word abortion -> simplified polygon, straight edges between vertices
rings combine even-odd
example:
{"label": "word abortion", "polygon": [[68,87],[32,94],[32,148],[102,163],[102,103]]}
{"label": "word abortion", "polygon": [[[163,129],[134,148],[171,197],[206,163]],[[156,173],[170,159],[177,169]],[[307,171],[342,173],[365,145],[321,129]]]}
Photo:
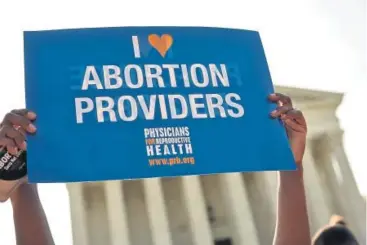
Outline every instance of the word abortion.
{"label": "word abortion", "polygon": [[[192,88],[205,88],[210,87],[215,88],[226,87],[230,87],[230,83],[227,72],[226,66],[222,64],[218,66],[214,64],[210,64],[207,66],[201,64],[185,65],[172,64],[154,65],[150,64],[141,66],[133,64],[125,66],[122,72],[120,67],[112,65],[103,66],[102,75],[98,74],[96,67],[87,65],[81,89],[81,91],[93,89],[102,90],[118,90],[122,92],[122,96],[112,97],[108,96],[82,97],[75,98],[76,120],[79,124],[84,123],[84,116],[93,112],[99,123],[104,122],[114,122],[121,121],[130,122],[140,119],[147,120],[164,119],[185,119],[189,117],[194,119],[222,117],[221,118],[229,117],[238,118],[244,116],[244,109],[240,102],[242,97],[235,93],[228,93],[223,95],[218,93],[205,94],[197,90],[193,94]],[[177,88],[177,93],[167,93],[162,90],[162,93],[157,93],[157,89],[163,89],[166,88]],[[141,94],[130,95],[129,91],[140,88]],[[154,89],[155,93],[150,95],[148,89]],[[177,74],[181,75],[182,81],[178,82],[178,78]]]}
{"label": "word abortion", "polygon": [[[143,65],[144,68],[135,64],[130,64],[125,67],[123,72],[124,76],[124,80],[122,74],[120,66],[110,65],[106,65],[102,67],[103,77],[103,84],[95,66],[88,66],[87,65],[81,90],[88,90],[91,86],[101,90],[104,89],[117,89],[125,87],[132,89],[137,89],[145,87],[150,88],[158,87],[161,88],[170,87],[174,88],[178,87],[176,74],[182,75],[183,86],[187,88],[193,86],[201,88],[209,87],[211,79],[213,87],[219,87],[218,81],[225,87],[229,87],[229,81],[227,71],[224,64],[220,65],[220,71],[215,64],[209,64],[208,68],[201,64],[194,64],[190,66],[190,70],[185,64],[180,65],[176,64],[164,64],[160,65],[150,64]],[[168,81],[163,78],[166,72],[168,75]],[[124,86],[124,81],[125,81],[126,86]],[[203,79],[199,79],[200,76]]]}

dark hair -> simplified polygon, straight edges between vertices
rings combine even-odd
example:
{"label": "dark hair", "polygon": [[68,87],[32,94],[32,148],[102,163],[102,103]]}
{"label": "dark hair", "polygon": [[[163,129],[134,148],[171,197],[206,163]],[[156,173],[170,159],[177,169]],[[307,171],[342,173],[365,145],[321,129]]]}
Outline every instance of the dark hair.
{"label": "dark hair", "polygon": [[312,245],[358,245],[358,243],[355,237],[352,233],[347,227],[347,225],[343,217],[337,215],[333,215],[330,220],[329,225],[323,228],[314,236]]}

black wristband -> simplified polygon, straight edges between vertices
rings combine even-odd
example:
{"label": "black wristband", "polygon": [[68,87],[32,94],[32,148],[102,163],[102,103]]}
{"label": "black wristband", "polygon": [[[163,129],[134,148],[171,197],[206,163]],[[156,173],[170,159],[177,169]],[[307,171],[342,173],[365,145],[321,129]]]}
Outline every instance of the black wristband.
{"label": "black wristband", "polygon": [[20,150],[19,151],[17,155],[13,155],[7,152],[5,148],[1,148],[3,149],[0,149],[0,180],[4,180],[8,181],[17,180],[22,178],[27,175],[26,156],[26,151]]}

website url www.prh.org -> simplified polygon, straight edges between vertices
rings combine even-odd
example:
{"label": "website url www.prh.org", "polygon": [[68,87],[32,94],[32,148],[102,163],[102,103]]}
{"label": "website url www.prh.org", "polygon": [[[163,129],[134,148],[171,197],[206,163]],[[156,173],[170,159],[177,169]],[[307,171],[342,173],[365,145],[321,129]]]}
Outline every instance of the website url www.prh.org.
{"label": "website url www.prh.org", "polygon": [[150,166],[169,166],[187,164],[191,164],[191,165],[195,164],[195,160],[194,157],[187,157],[179,158],[181,157],[176,157],[174,158],[168,158],[150,159],[148,160]]}

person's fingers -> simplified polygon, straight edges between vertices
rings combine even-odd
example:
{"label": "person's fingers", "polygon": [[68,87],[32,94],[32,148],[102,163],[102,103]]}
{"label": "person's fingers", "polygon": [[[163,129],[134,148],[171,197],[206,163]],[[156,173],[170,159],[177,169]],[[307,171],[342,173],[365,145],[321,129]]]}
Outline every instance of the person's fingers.
{"label": "person's fingers", "polygon": [[25,138],[27,133],[26,132],[22,127],[18,126],[13,126],[13,128],[23,135],[24,135]]}
{"label": "person's fingers", "polygon": [[25,144],[25,140],[26,138],[24,133],[20,131],[21,129],[22,128],[16,129],[15,127],[7,126],[5,125],[3,128],[4,136],[14,140],[16,144],[17,147],[23,150],[25,150],[26,145]]}
{"label": "person's fingers", "polygon": [[293,119],[287,118],[283,120],[285,126],[288,132],[288,130],[299,132],[303,132],[303,133],[307,131],[307,130],[304,125],[299,124],[295,121]]}
{"label": "person's fingers", "polygon": [[36,133],[36,127],[32,123],[36,118],[36,114],[33,112],[26,109],[21,109],[19,110],[14,110],[9,113],[5,116],[3,121],[0,125],[1,126],[0,133],[0,146],[5,148],[9,153],[14,155],[18,153],[18,149],[26,150],[26,132],[31,133]]}
{"label": "person's fingers", "polygon": [[293,109],[291,110],[286,113],[286,117],[292,119],[298,123],[302,125],[306,125],[306,121],[304,115],[303,117],[303,113],[299,110]]}
{"label": "person's fingers", "polygon": [[288,105],[293,106],[293,105],[292,101],[290,97],[280,93],[273,93],[268,96],[268,99],[273,102],[278,103],[278,105]]}
{"label": "person's fingers", "polygon": [[294,131],[301,132],[306,132],[307,130],[307,125],[304,117],[301,111],[294,109],[293,109],[284,114],[283,113],[280,117],[287,129],[290,129]]}
{"label": "person's fingers", "polygon": [[10,154],[15,155],[18,153],[18,148],[17,150],[16,144],[14,140],[7,137],[0,137],[0,146],[1,146],[5,147]]}
{"label": "person's fingers", "polygon": [[281,106],[277,108],[273,111],[272,111],[270,115],[271,115],[271,117],[275,118],[279,117],[284,114],[288,113],[289,111],[293,110],[292,106],[290,105],[283,105],[285,106]]}
{"label": "person's fingers", "polygon": [[300,126],[297,122],[290,118],[285,118],[283,121],[285,125],[291,128],[296,128]]}
{"label": "person's fingers", "polygon": [[36,114],[33,112],[27,109],[15,109],[17,110],[12,110],[11,113],[13,113],[23,116],[27,117],[29,120],[34,121],[36,118]]}
{"label": "person's fingers", "polygon": [[2,124],[4,125],[15,126],[19,126],[23,128],[25,130],[30,133],[34,133],[36,132],[36,128],[28,118],[19,114],[10,112],[11,113],[6,114]]}

